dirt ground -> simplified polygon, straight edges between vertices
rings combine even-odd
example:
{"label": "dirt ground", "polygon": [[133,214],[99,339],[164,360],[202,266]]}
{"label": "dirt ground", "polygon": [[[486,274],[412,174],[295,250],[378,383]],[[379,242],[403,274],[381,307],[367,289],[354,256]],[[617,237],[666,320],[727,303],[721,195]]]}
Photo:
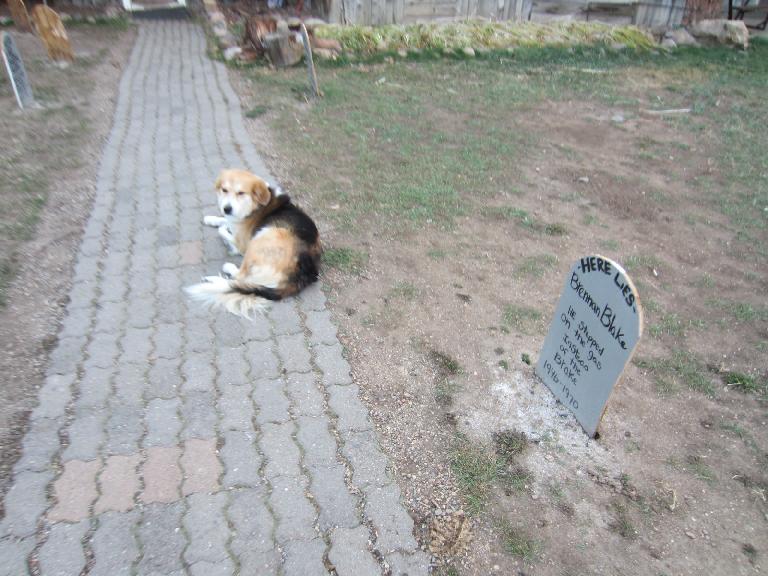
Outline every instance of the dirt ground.
{"label": "dirt ground", "polygon": [[[312,105],[303,100],[303,71],[234,70],[233,74],[256,141],[289,192],[320,221],[327,249],[324,282],[347,354],[420,532],[421,545],[434,552],[435,574],[647,575],[752,574],[764,572],[768,550],[766,379],[768,336],[765,160],[736,161],[734,150],[749,150],[762,137],[743,112],[765,81],[748,75],[742,84],[708,83],[704,53],[672,70],[630,59],[615,68],[598,69],[587,60],[509,69],[491,63],[388,63],[320,68],[325,101]],[[576,259],[597,252],[623,263],[637,285],[645,309],[645,335],[610,400],[597,440],[590,440],[532,372],[568,270]],[[410,168],[427,155],[457,190],[439,206],[417,195],[396,196],[430,167]],[[504,108],[484,108],[480,93],[531,94],[524,102],[508,97]],[[647,112],[690,107],[695,109],[678,115]],[[472,133],[485,156],[474,155]],[[502,439],[524,438],[511,448]],[[550,85],[548,74],[563,74]]]}
{"label": "dirt ground", "polygon": [[135,34],[129,27],[105,25],[69,25],[68,33],[76,55],[76,63],[64,69],[51,64],[38,37],[4,28],[13,35],[25,65],[39,107],[21,112],[17,107],[10,84],[4,71],[0,79],[0,133],[4,134],[0,156],[0,265],[2,271],[0,286],[0,370],[3,384],[0,388],[0,494],[5,492],[24,432],[29,411],[34,407],[38,387],[42,384],[49,350],[54,346],[70,283],[73,260],[93,194],[101,148],[110,128],[118,82]]}

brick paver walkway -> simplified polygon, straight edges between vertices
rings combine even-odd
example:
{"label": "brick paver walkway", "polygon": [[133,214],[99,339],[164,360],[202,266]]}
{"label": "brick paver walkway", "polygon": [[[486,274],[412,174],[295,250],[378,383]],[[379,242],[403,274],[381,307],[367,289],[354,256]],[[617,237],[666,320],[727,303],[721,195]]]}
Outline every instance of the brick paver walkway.
{"label": "brick paver walkway", "polygon": [[202,215],[214,212],[213,180],[221,167],[245,166],[269,178],[244,129],[238,100],[229,84],[224,66],[206,59],[204,34],[193,23],[143,22],[121,84],[114,124],[100,166],[97,195],[78,256],[68,310],[23,445],[0,529],[0,574],[80,575],[310,575],[426,574],[428,557],[417,549],[413,528],[345,361],[321,291],[315,286],[298,299],[274,305],[268,314],[251,322],[220,312],[208,312],[185,300],[181,287],[219,270],[226,251],[214,230],[201,226]]}

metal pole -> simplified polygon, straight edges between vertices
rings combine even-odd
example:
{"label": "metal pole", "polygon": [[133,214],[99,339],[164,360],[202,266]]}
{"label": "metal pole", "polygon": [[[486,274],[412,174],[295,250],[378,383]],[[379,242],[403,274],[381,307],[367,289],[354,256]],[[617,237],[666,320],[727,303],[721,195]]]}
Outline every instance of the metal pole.
{"label": "metal pole", "polygon": [[307,65],[309,80],[314,98],[318,98],[320,95],[314,63],[309,39],[307,30],[305,24],[302,22],[300,26],[300,30],[305,53],[305,58]]}

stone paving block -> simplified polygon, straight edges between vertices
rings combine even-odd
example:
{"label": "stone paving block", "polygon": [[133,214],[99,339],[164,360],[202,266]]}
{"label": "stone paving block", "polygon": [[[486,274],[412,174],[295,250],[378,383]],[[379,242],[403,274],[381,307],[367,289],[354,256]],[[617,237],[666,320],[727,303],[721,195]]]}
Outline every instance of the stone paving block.
{"label": "stone paving block", "polygon": [[310,472],[310,490],[319,507],[319,513],[318,524],[321,530],[326,530],[340,526],[350,528],[354,527],[360,524],[357,512],[357,500],[349,491],[345,483],[345,468],[340,464],[331,464],[326,467],[315,467]]}
{"label": "stone paving block", "polygon": [[281,424],[266,423],[262,427],[262,435],[259,441],[259,445],[266,461],[264,472],[265,477],[269,479],[279,476],[296,476],[300,474],[300,455],[299,450],[292,437],[295,431],[295,426],[291,421]]}
{"label": "stone paving block", "polygon": [[86,351],[88,357],[84,364],[86,368],[92,367],[109,368],[113,367],[117,358],[119,353],[118,344],[118,338],[117,334],[103,333],[94,336],[87,348]]}
{"label": "stone paving block", "polygon": [[182,323],[160,323],[156,325],[154,337],[154,346],[155,344],[154,354],[156,358],[177,359],[181,351],[182,343]]}
{"label": "stone paving block", "polygon": [[56,504],[48,513],[48,520],[52,522],[78,522],[88,517],[91,504],[97,499],[96,475],[101,467],[100,461],[96,460],[89,461],[71,460],[64,463],[64,468],[62,474],[54,483],[53,487]]}
{"label": "stone paving block", "polygon": [[323,382],[327,385],[344,385],[351,384],[350,367],[347,361],[343,358],[341,345],[338,343],[332,346],[318,345],[313,348],[316,364],[323,374]]}
{"label": "stone paving block", "polygon": [[331,535],[331,546],[328,557],[335,568],[338,576],[380,576],[382,572],[373,555],[368,549],[369,537],[368,531],[363,525],[353,529],[339,528],[333,531]]}
{"label": "stone paving block", "polygon": [[91,308],[72,308],[68,307],[67,314],[62,323],[62,327],[60,333],[60,337],[66,338],[70,337],[81,338],[86,336],[91,332],[92,314]]}
{"label": "stone paving block", "polygon": [[89,521],[82,521],[74,524],[60,523],[52,526],[49,533],[48,538],[41,548],[38,555],[40,572],[41,576],[71,576],[79,575],[86,565],[86,558],[83,547],[82,541],[89,529]]}
{"label": "stone paving block", "polygon": [[316,344],[335,345],[338,341],[336,327],[333,325],[329,310],[312,310],[306,312],[305,324],[310,331],[310,342]]}
{"label": "stone paving block", "polygon": [[156,273],[153,269],[152,271],[146,271],[142,273],[133,275],[131,279],[129,295],[131,300],[137,299],[152,298],[154,301],[154,296],[156,285],[155,276],[156,278]]}
{"label": "stone paving block", "polygon": [[224,466],[225,474],[223,480],[224,488],[241,487],[253,487],[259,485],[261,481],[259,474],[261,463],[261,457],[257,451],[255,434],[247,432],[231,431],[224,433],[224,444],[220,451]]}
{"label": "stone paving block", "polygon": [[142,365],[123,363],[119,363],[114,383],[115,397],[118,402],[133,405],[138,405],[143,404],[143,396],[147,383],[145,373],[147,369],[146,365]]}
{"label": "stone paving block", "polygon": [[90,310],[97,293],[97,283],[95,279],[89,279],[89,280],[77,282],[73,282],[69,297],[68,309],[86,308]]}
{"label": "stone paving block", "polygon": [[161,446],[172,446],[177,444],[178,438],[182,425],[177,413],[180,407],[180,402],[178,398],[171,399],[154,399],[148,404],[145,417],[145,422],[147,433],[144,442],[144,447]]}
{"label": "stone paving block", "polygon": [[254,411],[253,402],[250,395],[251,391],[250,387],[220,384],[220,389],[221,393],[218,403],[218,409],[221,416],[221,430],[235,430],[247,432],[253,430],[253,423]]}
{"label": "stone paving block", "polygon": [[272,323],[275,335],[294,334],[302,332],[300,319],[293,300],[284,300],[279,302],[274,303],[268,312],[268,316]]}
{"label": "stone paving block", "polygon": [[410,554],[398,552],[393,553],[386,556],[386,560],[390,567],[392,576],[427,576],[429,572],[430,558],[428,553],[417,551]]}
{"label": "stone paving block", "polygon": [[200,353],[187,357],[182,366],[182,373],[184,380],[182,386],[182,392],[187,393],[194,391],[209,391],[214,389],[215,385],[215,372],[213,366],[212,350],[208,354]]}
{"label": "stone paving block", "polygon": [[128,300],[128,308],[130,312],[127,319],[127,326],[135,328],[148,328],[154,325],[154,320],[156,313],[155,301],[153,297],[149,296],[138,296],[131,293]]}
{"label": "stone paving block", "polygon": [[[266,504],[266,494],[264,488],[246,488],[230,491],[231,502],[227,512],[233,531],[231,546],[232,551],[241,559],[251,551],[261,551],[276,552],[275,545],[272,537],[275,526],[275,521]],[[269,567],[276,558],[270,554],[259,559],[251,558],[252,564],[258,564],[260,560],[265,560]],[[247,570],[243,569],[243,574],[260,574],[259,570]]]}
{"label": "stone paving block", "polygon": [[277,346],[278,354],[283,366],[283,369],[288,372],[309,372],[311,369],[310,359],[311,359],[304,334],[298,334],[277,336]]}
{"label": "stone paving block", "polygon": [[285,377],[286,381],[285,390],[292,404],[292,414],[297,415],[321,416],[324,412],[324,398],[317,385],[316,380],[316,375],[312,372],[307,373],[288,373]]}
{"label": "stone paving block", "polygon": [[328,572],[325,567],[323,557],[325,550],[325,543],[321,538],[317,538],[307,541],[292,541],[287,543],[284,548],[285,559],[284,570],[284,576],[327,576]]}
{"label": "stone paving block", "polygon": [[125,301],[119,301],[115,302],[103,302],[97,308],[95,315],[95,323],[93,332],[98,333],[103,332],[108,333],[119,334],[122,330],[127,317],[127,306]]}
{"label": "stone paving block", "polygon": [[235,347],[224,347],[218,348],[216,362],[219,374],[218,378],[219,382],[237,385],[245,385],[249,380],[249,376],[250,368],[244,357],[245,353],[245,349],[242,345]]}
{"label": "stone paving block", "polygon": [[17,472],[26,470],[41,472],[51,467],[52,460],[60,446],[59,437],[59,430],[62,426],[63,418],[54,419],[44,418],[32,419],[29,429],[22,442],[22,448],[21,455],[13,469]]}
{"label": "stone paving block", "polygon": [[276,576],[279,572],[282,562],[281,555],[277,549],[263,550],[251,550],[246,548],[238,556],[238,561],[241,568],[241,574],[252,574],[262,576]]}
{"label": "stone paving block", "polygon": [[134,508],[134,496],[140,487],[139,478],[137,468],[140,461],[139,453],[125,456],[118,455],[107,458],[103,469],[98,479],[100,490],[100,495],[94,506],[94,515],[109,511],[124,512]]}
{"label": "stone paving block", "polygon": [[153,328],[130,328],[129,326],[121,342],[121,346],[123,350],[121,357],[121,362],[134,363],[146,363],[152,350],[152,342]]}
{"label": "stone paving block", "polygon": [[349,462],[353,470],[353,482],[359,489],[368,486],[383,486],[390,483],[386,470],[387,460],[380,448],[373,432],[367,431],[365,432],[353,432],[345,435],[342,452]]}
{"label": "stone paving block", "polygon": [[248,343],[247,347],[246,356],[251,365],[251,371],[250,373],[252,378],[276,378],[279,374],[279,366],[278,359],[273,349],[273,344],[268,341],[253,341]]}
{"label": "stone paving block", "polygon": [[78,336],[74,337],[60,338],[49,359],[48,374],[59,374],[63,375],[76,373],[78,366],[83,359],[83,350],[86,344],[86,336]]}
{"label": "stone paving block", "polygon": [[34,548],[36,543],[34,537],[19,539],[9,537],[0,541],[0,568],[0,576],[25,576],[29,574],[28,565],[28,557]]}
{"label": "stone paving block", "polygon": [[259,424],[272,423],[280,423],[290,420],[290,404],[288,399],[284,392],[285,385],[282,379],[277,379],[273,380],[259,380],[255,382],[253,393],[253,399],[258,409],[256,419]]}
{"label": "stone paving block", "polygon": [[66,430],[69,444],[62,454],[62,460],[92,460],[98,457],[100,446],[105,437],[104,427],[107,414],[104,410],[79,413]]}
{"label": "stone paving block", "polygon": [[393,483],[382,487],[377,486],[368,488],[365,493],[365,514],[372,521],[377,533],[376,547],[380,552],[385,553],[401,549],[411,550],[416,549],[417,545],[413,535],[413,519],[407,514],[400,501],[400,489]]}
{"label": "stone paving block", "polygon": [[71,389],[75,379],[75,374],[58,375],[54,374],[46,377],[45,382],[39,393],[39,403],[36,409],[32,413],[32,419],[44,418],[55,419],[61,418],[65,415],[67,406],[72,394]]}
{"label": "stone paving block", "polygon": [[160,322],[173,322],[177,321],[183,316],[184,310],[182,303],[183,294],[180,292],[176,293],[158,293],[157,298],[157,309],[156,320]]}
{"label": "stone paving block", "polygon": [[210,562],[214,564],[228,558],[226,546],[231,533],[223,510],[227,503],[227,496],[224,492],[216,494],[194,494],[187,498],[188,510],[183,519],[183,525],[189,539],[189,545],[184,553],[184,559],[189,564],[202,561]]}
{"label": "stone paving block", "polygon": [[179,462],[181,451],[180,447],[174,446],[170,447],[151,447],[146,452],[146,459],[141,470],[144,488],[140,496],[141,500],[146,503],[169,503],[179,499],[182,480],[182,474]]}
{"label": "stone paving block", "polygon": [[137,566],[139,574],[168,574],[176,572],[183,573],[183,562],[182,555],[187,542],[183,532],[180,528],[182,524],[183,506],[181,502],[170,504],[149,504],[144,509],[142,519],[137,532],[143,554]]}
{"label": "stone paving block", "polygon": [[272,479],[272,491],[269,498],[269,502],[276,519],[275,537],[278,543],[283,544],[290,540],[296,540],[300,539],[309,540],[317,536],[314,527],[316,515],[315,509],[306,496],[307,484],[306,479],[302,477],[279,476]]}
{"label": "stone paving block", "polygon": [[182,377],[180,372],[178,359],[157,358],[152,366],[149,370],[145,397],[150,399],[155,398],[162,398],[169,399],[177,396],[182,387]]}
{"label": "stone paving block", "polygon": [[167,268],[176,268],[179,264],[179,253],[178,246],[174,244],[162,246],[158,247],[155,255],[158,268],[160,269]]}
{"label": "stone paving block", "polygon": [[36,472],[25,471],[14,475],[13,483],[5,497],[5,515],[2,533],[8,533],[19,538],[24,538],[35,533],[38,521],[48,506],[46,493],[48,485],[54,475],[52,471]]}
{"label": "stone paving block", "polygon": [[[108,277],[102,277],[99,287],[100,287],[100,291],[99,302],[119,302],[124,300],[128,291],[128,285],[124,278],[116,276],[110,276]],[[131,288],[133,289],[135,285],[135,281],[132,281]],[[121,246],[124,241],[121,241]]]}
{"label": "stone paving block", "polygon": [[128,455],[138,451],[141,438],[144,432],[143,409],[132,403],[123,403],[118,400],[115,404],[110,407],[110,413],[106,425],[106,440],[102,448],[102,454],[107,456],[116,455]]}
{"label": "stone paving block", "polygon": [[89,367],[84,372],[79,384],[76,406],[77,410],[86,409],[84,410],[98,409],[104,407],[111,390],[114,370],[105,368]]}
{"label": "stone paving block", "polygon": [[226,312],[222,310],[217,310],[214,314],[214,329],[216,336],[217,343],[221,346],[226,347],[237,347],[245,343],[245,329],[249,320]]}
{"label": "stone paving block", "polygon": [[134,528],[139,524],[140,516],[137,510],[126,513],[107,512],[101,515],[98,520],[98,525],[90,541],[93,552],[93,565],[88,576],[131,576],[133,563],[138,559],[140,552],[134,534]]}
{"label": "stone paving block", "polygon": [[196,438],[201,438],[203,439],[215,437],[216,433],[217,416],[214,405],[214,393],[210,392],[190,392],[184,396],[181,410],[184,423],[184,428],[181,435],[183,439]]}
{"label": "stone paving block", "polygon": [[204,561],[197,562],[189,567],[189,572],[191,576],[231,576],[237,573],[234,565],[230,559],[226,558],[215,563]]}
{"label": "stone paving block", "polygon": [[336,440],[329,430],[329,423],[327,419],[322,417],[300,417],[296,420],[298,428],[297,439],[302,448],[304,459],[304,464],[311,470],[331,466],[337,462],[336,454],[337,448]]}
{"label": "stone paving block", "polygon": [[204,351],[213,349],[213,341],[214,337],[209,317],[188,317],[185,334],[186,338],[186,342],[185,346],[187,353]]}
{"label": "stone paving block", "polygon": [[215,439],[206,440],[196,439],[186,441],[183,455],[180,461],[184,475],[184,479],[181,492],[185,495],[201,492],[213,492],[219,489],[219,477],[222,472],[222,468],[217,456],[216,443]]}
{"label": "stone paving block", "polygon": [[337,427],[340,432],[359,431],[370,430],[372,426],[367,409],[360,399],[358,386],[354,385],[342,386],[332,385],[327,387],[329,408],[337,415]]}

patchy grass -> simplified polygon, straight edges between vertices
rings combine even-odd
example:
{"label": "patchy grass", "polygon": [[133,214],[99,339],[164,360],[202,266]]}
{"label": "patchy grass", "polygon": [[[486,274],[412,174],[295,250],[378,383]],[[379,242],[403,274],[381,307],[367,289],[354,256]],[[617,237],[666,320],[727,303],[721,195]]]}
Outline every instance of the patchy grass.
{"label": "patchy grass", "polygon": [[656,270],[658,271],[661,266],[661,261],[656,256],[647,254],[634,254],[636,255],[631,255],[625,258],[623,262],[623,267],[628,271],[643,269],[652,270]]}
{"label": "patchy grass", "polygon": [[406,281],[397,281],[389,292],[389,296],[393,298],[404,299],[402,300],[412,301],[416,299],[419,293],[418,289],[413,283]]}
{"label": "patchy grass", "polygon": [[610,523],[610,527],[622,537],[631,540],[633,540],[637,538],[639,534],[631,519],[626,506],[619,501],[614,502],[612,507],[614,515],[614,520]]}
{"label": "patchy grass", "polygon": [[739,372],[727,372],[724,377],[724,382],[729,389],[733,389],[746,394],[751,393],[757,394],[765,396],[768,392],[768,382],[763,382],[761,383],[753,376]]}
{"label": "patchy grass", "polygon": [[337,248],[328,248],[323,251],[323,264],[330,268],[334,268],[346,273],[358,275],[362,273],[367,263],[368,259],[367,253],[351,248],[343,247]]}
{"label": "patchy grass", "polygon": [[493,482],[499,478],[500,469],[498,460],[487,453],[483,447],[474,444],[465,436],[458,434],[451,448],[449,456],[451,468],[464,498],[467,503],[470,513],[477,514],[484,510],[488,502]]}
{"label": "patchy grass", "polygon": [[720,309],[737,321],[749,323],[759,321],[764,321],[768,320],[768,306],[754,306],[748,303],[721,299],[710,299],[706,301],[707,305]]}
{"label": "patchy grass", "polygon": [[434,365],[436,369],[435,388],[435,399],[438,404],[442,406],[448,406],[452,404],[454,394],[461,389],[460,385],[456,382],[455,377],[463,373],[461,366],[457,360],[445,353],[435,350],[428,351],[428,357]]}
{"label": "patchy grass", "polygon": [[519,332],[528,333],[542,318],[542,313],[531,307],[511,304],[504,307],[502,319],[503,326],[509,329],[513,329]]}
{"label": "patchy grass", "polygon": [[256,105],[244,113],[247,118],[256,118],[262,116],[268,112],[269,107],[265,105]]}
{"label": "patchy grass", "polygon": [[521,261],[515,269],[515,274],[520,278],[525,277],[536,278],[540,278],[555,266],[557,262],[556,256],[549,254],[542,254],[542,255],[526,257]]}
{"label": "patchy grass", "polygon": [[712,483],[716,482],[716,477],[714,473],[701,456],[695,455],[689,455],[686,459],[686,464],[685,469],[693,474],[696,478],[704,481],[708,483]]}
{"label": "patchy grass", "polygon": [[657,389],[661,394],[669,395],[675,391],[679,381],[690,389],[704,394],[710,397],[714,397],[715,389],[709,376],[702,362],[691,352],[684,350],[676,350],[669,358],[645,359],[638,359],[634,361],[639,368],[648,370],[655,377]]}
{"label": "patchy grass", "polygon": [[539,557],[542,551],[542,546],[540,542],[532,538],[521,528],[516,526],[507,519],[497,519],[496,526],[502,540],[502,544],[506,552],[522,560],[530,563],[536,561]]}

